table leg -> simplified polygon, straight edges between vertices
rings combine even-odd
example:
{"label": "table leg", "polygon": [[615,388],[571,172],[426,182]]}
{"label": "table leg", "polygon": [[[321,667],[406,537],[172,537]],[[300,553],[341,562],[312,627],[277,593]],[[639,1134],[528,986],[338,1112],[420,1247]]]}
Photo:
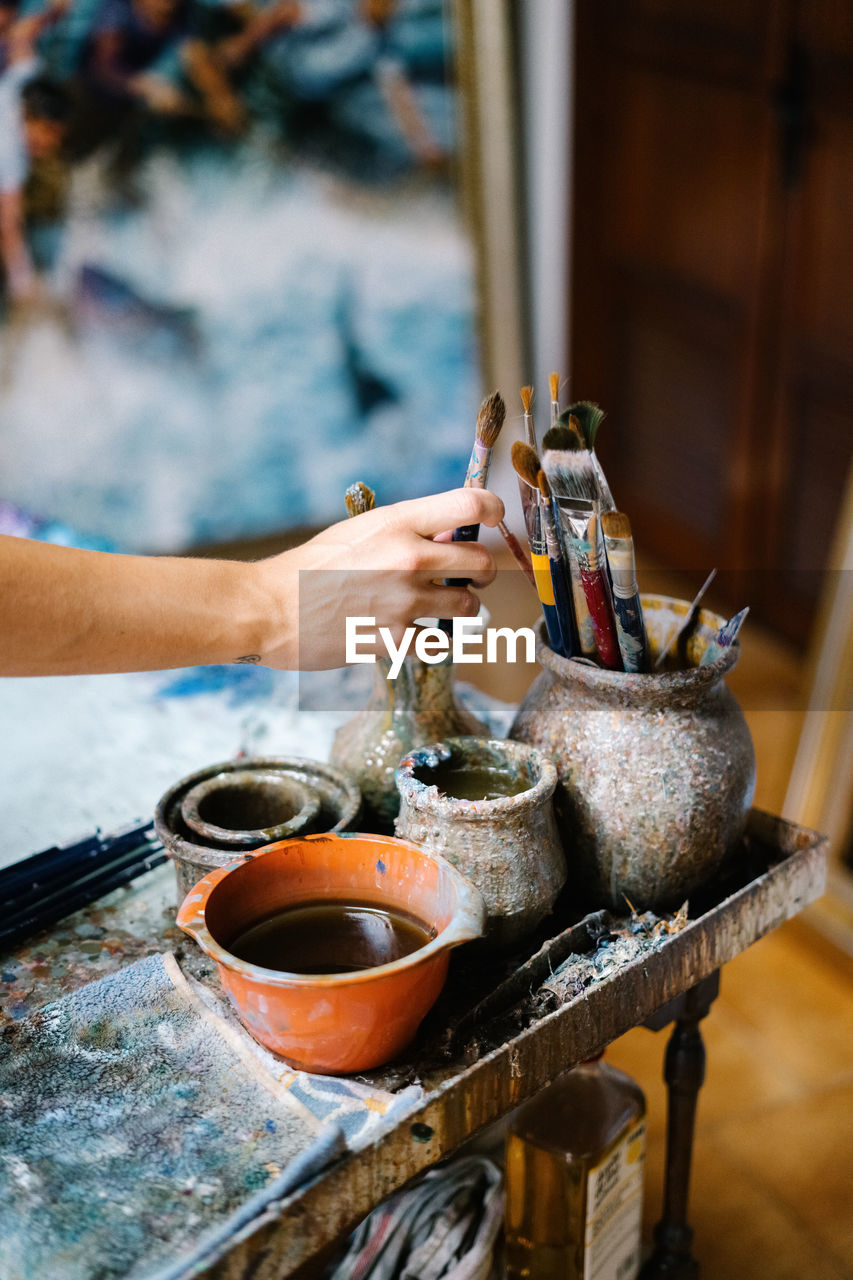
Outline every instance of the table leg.
{"label": "table leg", "polygon": [[691,1254],[693,1232],[687,1221],[688,1197],[695,1117],[699,1090],[705,1077],[705,1049],[699,1025],[708,1012],[719,991],[719,972],[715,972],[684,995],[666,1051],[664,1076],[668,1089],[667,1145],[663,1215],[654,1231],[655,1251],[641,1271],[641,1280],[696,1280],[700,1267]]}

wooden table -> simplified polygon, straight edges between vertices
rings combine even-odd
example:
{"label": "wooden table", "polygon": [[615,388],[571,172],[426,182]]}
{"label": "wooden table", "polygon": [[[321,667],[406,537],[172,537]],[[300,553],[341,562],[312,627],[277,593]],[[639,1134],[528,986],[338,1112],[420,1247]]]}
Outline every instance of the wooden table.
{"label": "wooden table", "polygon": [[[541,933],[527,953],[499,963],[463,949],[455,954],[447,986],[405,1060],[365,1077],[390,1090],[418,1080],[424,1087],[423,1101],[395,1128],[361,1151],[347,1156],[239,1233],[227,1255],[205,1273],[223,1280],[272,1280],[309,1275],[311,1258],[347,1232],[389,1194],[454,1151],[481,1128],[495,1122],[561,1074],[639,1024],[657,1030],[674,1023],[666,1054],[665,1077],[670,1090],[664,1215],[655,1232],[655,1252],[643,1271],[644,1280],[696,1275],[688,1217],[688,1189],[696,1101],[704,1076],[704,1048],[699,1027],[717,993],[721,966],[821,895],[826,880],[826,840],[812,832],[753,810],[746,840],[724,877],[692,900],[686,924],[661,936],[627,962],[619,961],[619,938],[633,922],[563,906],[549,937]],[[191,947],[169,924],[142,883],[116,910],[133,913],[135,933],[125,933],[117,964],[150,951]],[[16,988],[15,956],[2,958],[7,998],[34,1009],[60,993],[54,979]],[[79,943],[63,971],[62,991],[104,972],[86,973],[85,943]],[[550,975],[569,957],[565,980],[554,984]],[[185,951],[181,963],[197,961],[194,951]],[[586,975],[573,986],[573,973]],[[88,913],[98,919],[98,903]]]}

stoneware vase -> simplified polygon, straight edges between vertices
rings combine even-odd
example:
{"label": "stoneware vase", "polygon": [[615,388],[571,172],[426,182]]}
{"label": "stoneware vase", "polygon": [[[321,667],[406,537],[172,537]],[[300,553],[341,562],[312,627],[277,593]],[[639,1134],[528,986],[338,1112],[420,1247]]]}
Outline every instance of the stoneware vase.
{"label": "stoneware vase", "polygon": [[[539,751],[524,744],[485,738],[461,737],[419,748],[404,758],[395,776],[402,803],[396,825],[397,835],[447,859],[475,884],[487,902],[486,942],[496,947],[509,947],[531,932],[551,909],[566,878],[566,865],[551,802],[557,781],[555,766]],[[443,793],[435,779],[441,780],[441,766],[497,773],[512,780],[520,789],[516,793],[479,800],[466,799]]]}
{"label": "stoneware vase", "polygon": [[[740,841],[754,794],[755,758],[750,733],[740,708],[723,681],[740,656],[738,641],[705,666],[698,664],[725,619],[702,609],[687,646],[681,646],[680,667],[646,675],[614,672],[557,656],[547,645],[540,626],[536,654],[543,669],[524,699],[511,730],[511,737],[538,747],[555,762],[559,779],[555,795],[555,811],[572,879],[592,903],[625,911],[626,899],[639,910],[675,907],[715,874]],[[641,597],[652,660],[689,611],[689,603],[659,596]]]}
{"label": "stoneware vase", "polygon": [[449,736],[488,734],[488,728],[454,699],[454,664],[448,659],[435,664],[423,663],[413,652],[405,658],[396,680],[389,680],[390,658],[378,658],[374,668],[374,688],[367,706],[337,731],[330,757],[331,763],[351,776],[362,792],[362,829],[390,834],[399,808],[399,796],[395,783],[395,772],[403,756],[415,747]]}

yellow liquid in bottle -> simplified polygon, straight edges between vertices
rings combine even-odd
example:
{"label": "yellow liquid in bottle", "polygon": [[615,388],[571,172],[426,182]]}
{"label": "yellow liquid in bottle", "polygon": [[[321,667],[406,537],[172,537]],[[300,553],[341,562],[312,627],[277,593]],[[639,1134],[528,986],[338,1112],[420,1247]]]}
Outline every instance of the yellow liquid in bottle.
{"label": "yellow liquid in bottle", "polygon": [[520,1110],[506,1138],[506,1263],[508,1280],[633,1280],[639,1268],[639,1227],[641,1204],[645,1105],[642,1093],[630,1078],[604,1064],[596,1062],[581,1065]]}

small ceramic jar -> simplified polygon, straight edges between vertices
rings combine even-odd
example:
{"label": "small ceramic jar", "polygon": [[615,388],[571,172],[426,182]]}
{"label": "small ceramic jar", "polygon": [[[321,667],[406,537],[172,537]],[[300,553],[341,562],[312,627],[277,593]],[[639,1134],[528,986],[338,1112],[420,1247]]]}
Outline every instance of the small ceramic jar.
{"label": "small ceramic jar", "polygon": [[521,743],[463,736],[414,750],[402,760],[395,777],[402,804],[396,824],[397,834],[443,856],[467,876],[483,895],[487,906],[486,940],[498,947],[510,946],[532,931],[552,907],[566,878],[566,865],[551,806],[557,775],[553,764],[539,751]]}

